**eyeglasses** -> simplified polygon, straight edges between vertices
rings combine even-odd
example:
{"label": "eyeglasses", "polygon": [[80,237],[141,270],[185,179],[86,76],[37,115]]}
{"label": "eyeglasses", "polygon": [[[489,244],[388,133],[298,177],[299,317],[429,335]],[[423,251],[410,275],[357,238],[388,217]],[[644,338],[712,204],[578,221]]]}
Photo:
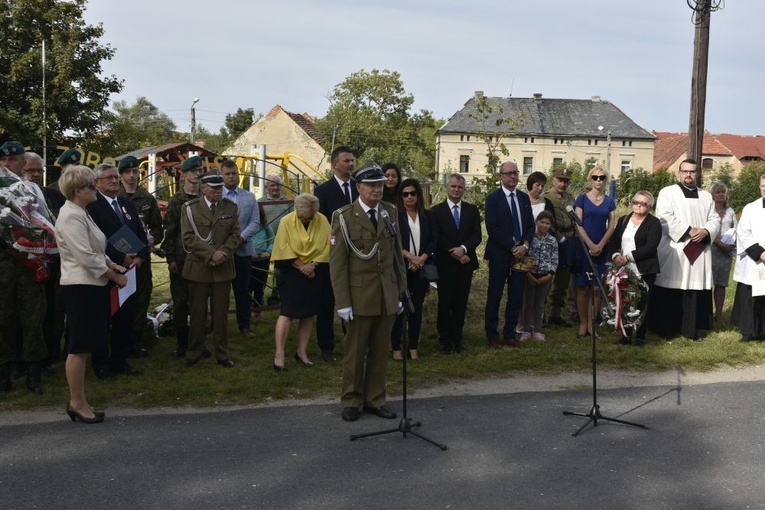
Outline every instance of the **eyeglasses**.
{"label": "eyeglasses", "polygon": [[594,181],[605,181],[607,177],[606,175],[592,175],[591,178]]}
{"label": "eyeglasses", "polygon": [[511,176],[515,176],[519,175],[519,171],[508,171],[506,172],[499,172],[500,175]]}
{"label": "eyeglasses", "polygon": [[401,192],[402,199],[403,198],[411,197],[415,197],[417,196],[417,192],[415,191],[404,191],[406,192]]}
{"label": "eyeglasses", "polygon": [[636,200],[633,200],[632,205],[636,206],[647,207],[648,207],[648,204],[649,203]]}

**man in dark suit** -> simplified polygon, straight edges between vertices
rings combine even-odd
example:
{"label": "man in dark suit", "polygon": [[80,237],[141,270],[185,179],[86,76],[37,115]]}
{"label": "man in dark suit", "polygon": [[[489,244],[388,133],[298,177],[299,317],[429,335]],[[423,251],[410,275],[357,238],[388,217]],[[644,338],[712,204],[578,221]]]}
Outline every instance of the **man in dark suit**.
{"label": "man in dark suit", "polygon": [[[116,263],[126,268],[133,266],[140,272],[144,263],[149,264],[148,240],[135,205],[129,200],[118,196],[119,188],[119,178],[118,169],[110,164],[100,164],[95,169],[96,177],[95,182],[98,192],[96,201],[87,206],[87,211],[108,240],[126,224],[144,246],[138,253],[124,253],[107,243],[106,255]],[[125,301],[118,311],[111,317],[110,352],[93,352],[92,361],[95,372],[100,379],[112,379],[114,373],[123,373],[127,375],[137,375],[141,373],[128,364],[127,359],[132,344],[135,316],[135,294]]]}
{"label": "man in dark suit", "polygon": [[[344,421],[356,421],[359,406],[363,406],[363,411],[387,419],[394,419],[398,415],[386,408],[385,375],[388,355],[386,350],[396,315],[401,308],[401,298],[405,283],[398,278],[396,266],[404,268],[400,235],[395,224],[396,210],[391,204],[381,201],[385,176],[381,169],[375,165],[357,171],[356,175],[359,191],[359,200],[341,208],[333,215],[330,242],[330,271],[338,307],[338,315],[348,323],[344,344],[343,377],[341,402],[344,407],[341,416]],[[394,249],[391,245],[385,223],[390,221],[396,235]]]}
{"label": "man in dark suit", "polygon": [[185,203],[181,210],[181,234],[184,247],[188,254],[181,275],[188,281],[190,322],[189,342],[185,363],[188,368],[200,361],[205,352],[205,336],[208,298],[210,298],[216,359],[219,365],[228,368],[235,366],[228,352],[228,311],[232,282],[235,276],[234,254],[241,241],[237,205],[222,196],[224,178],[214,173],[207,173],[201,177],[201,196]]}
{"label": "man in dark suit", "polygon": [[482,239],[480,212],[477,207],[461,200],[465,190],[465,178],[458,174],[451,174],[447,184],[447,200],[433,207],[432,210],[436,225],[437,239],[436,263],[439,271],[437,328],[442,352],[448,354],[453,350],[458,353],[463,352],[462,333],[473,274],[479,265],[476,250]]}
{"label": "man in dark suit", "polygon": [[530,200],[527,194],[516,189],[519,177],[518,166],[512,162],[505,162],[500,166],[499,173],[501,187],[487,197],[485,205],[485,219],[488,237],[484,258],[489,261],[489,276],[485,314],[485,331],[491,347],[496,349],[501,345],[498,330],[499,320],[498,315],[501,298],[506,284],[508,289],[502,340],[507,346],[520,347],[515,330],[519,313],[523,303],[523,289],[526,278],[526,273],[510,269],[514,263],[528,255],[531,239],[534,234],[535,226]]}
{"label": "man in dark suit", "polygon": [[[334,211],[346,205],[352,204],[359,196],[355,181],[351,177],[355,164],[355,156],[351,148],[341,146],[332,151],[331,162],[334,174],[332,178],[316,187],[313,194],[319,198],[320,206],[318,211],[331,221]],[[322,359],[327,362],[337,361],[334,351],[334,296],[330,279],[326,279],[325,287],[322,292],[322,303],[316,321],[317,343],[322,352]]]}

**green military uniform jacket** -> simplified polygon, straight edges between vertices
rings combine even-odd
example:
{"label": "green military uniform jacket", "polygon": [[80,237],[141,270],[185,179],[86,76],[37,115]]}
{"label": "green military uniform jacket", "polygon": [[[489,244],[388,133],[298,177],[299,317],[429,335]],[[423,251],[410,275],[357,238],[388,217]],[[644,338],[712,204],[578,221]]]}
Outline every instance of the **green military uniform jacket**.
{"label": "green military uniform jacket", "polygon": [[[337,309],[352,307],[354,316],[376,316],[397,314],[398,304],[404,289],[404,282],[399,281],[394,264],[394,256],[399,259],[400,267],[404,267],[400,234],[395,223],[398,216],[395,207],[385,202],[380,202],[378,210],[386,210],[397,232],[395,243],[396,249],[392,250],[383,219],[379,217],[377,232],[373,227],[372,222],[357,200],[353,203],[336,210],[333,215],[330,242],[330,269],[332,285]],[[362,254],[369,254],[377,242],[377,253],[368,260],[363,260],[347,244],[340,225],[340,215],[344,218],[350,240]]]}
{"label": "green military uniform jacket", "polygon": [[574,224],[566,208],[569,205],[574,207],[574,197],[568,192],[559,193],[553,189],[545,194],[544,197],[552,202],[554,207],[555,225],[557,233],[565,235],[574,231]]}
{"label": "green military uniform jacket", "polygon": [[168,264],[175,262],[183,263],[186,258],[186,253],[184,250],[181,235],[181,209],[184,204],[190,200],[197,198],[200,195],[190,195],[186,193],[181,188],[170,200],[165,214],[164,223],[166,231],[162,245],[162,249],[166,252],[166,259]]}
{"label": "green military uniform jacket", "polygon": [[121,183],[117,195],[132,201],[139,213],[139,216],[143,224],[148,230],[154,240],[154,245],[157,246],[162,242],[164,235],[162,217],[155,197],[146,190],[140,186],[136,188],[136,192],[131,196],[126,192]]}
{"label": "green military uniform jacket", "polygon": [[[188,201],[181,209],[181,229],[182,243],[186,253],[186,260],[183,267],[182,276],[188,280],[196,282],[211,283],[232,280],[235,275],[235,268],[233,256],[240,242],[240,231],[236,204],[224,198],[217,203],[215,214],[213,215],[204,198],[201,196],[193,200]],[[229,257],[223,264],[213,267],[209,265],[212,255],[219,250],[225,252]],[[190,211],[197,233],[194,230],[187,211]],[[210,236],[209,243],[203,239]]]}

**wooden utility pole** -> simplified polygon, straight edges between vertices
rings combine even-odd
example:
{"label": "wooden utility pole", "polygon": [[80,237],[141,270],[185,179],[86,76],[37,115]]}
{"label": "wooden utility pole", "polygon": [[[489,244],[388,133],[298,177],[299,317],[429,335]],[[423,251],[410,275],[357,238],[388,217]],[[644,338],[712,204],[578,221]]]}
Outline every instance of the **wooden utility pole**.
{"label": "wooden utility pole", "polygon": [[708,68],[709,36],[711,12],[720,8],[720,0],[715,0],[713,5],[713,0],[687,0],[689,5],[695,10],[693,19],[695,26],[694,49],[691,91],[691,103],[689,125],[689,140],[687,156],[697,161],[699,170],[697,174],[697,184],[701,185],[702,171],[702,152],[705,123],[705,109]]}

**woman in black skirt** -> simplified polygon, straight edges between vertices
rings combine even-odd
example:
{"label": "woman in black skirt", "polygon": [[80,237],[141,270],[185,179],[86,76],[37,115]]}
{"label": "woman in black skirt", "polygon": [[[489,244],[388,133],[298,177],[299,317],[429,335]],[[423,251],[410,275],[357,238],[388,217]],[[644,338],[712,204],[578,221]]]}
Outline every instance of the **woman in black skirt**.
{"label": "woman in black skirt", "polygon": [[313,367],[313,362],[308,358],[307,347],[313,325],[313,318],[318,312],[323,282],[329,275],[328,267],[330,239],[330,226],[327,218],[318,212],[319,206],[319,199],[311,194],[304,193],[295,198],[293,211],[282,218],[277,233],[271,258],[280,274],[277,290],[281,297],[281,308],[275,329],[275,355],[273,363],[274,371],[285,372],[285,345],[290,332],[291,320],[298,319],[298,344],[294,359],[306,367]]}
{"label": "woman in black skirt", "polygon": [[69,349],[65,369],[70,392],[70,399],[66,412],[72,421],[80,420],[84,423],[98,423],[103,421],[105,416],[103,412],[94,411],[87,401],[84,388],[87,354],[99,350],[105,350],[110,316],[110,281],[123,288],[127,281],[124,268],[112,262],[105,254],[106,238],[87,213],[86,206],[96,200],[97,192],[94,184],[95,174],[89,167],[76,166],[63,173],[59,180],[60,189],[67,200],[61,209],[57,220],[55,233],[61,261],[61,293],[65,308],[69,335]]}

